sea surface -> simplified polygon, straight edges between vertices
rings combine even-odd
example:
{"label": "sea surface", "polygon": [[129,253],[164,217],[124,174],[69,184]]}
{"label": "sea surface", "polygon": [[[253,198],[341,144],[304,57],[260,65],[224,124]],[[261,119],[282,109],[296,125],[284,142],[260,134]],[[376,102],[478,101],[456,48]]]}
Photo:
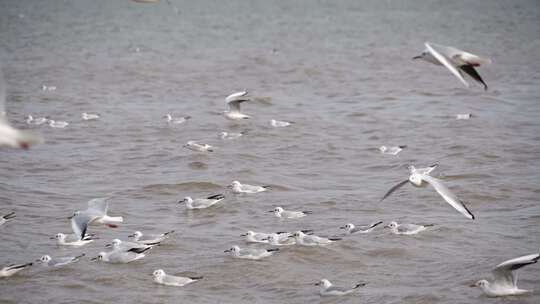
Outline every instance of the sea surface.
{"label": "sea surface", "polygon": [[[43,269],[38,265],[0,282],[0,303],[480,303],[540,303],[540,265],[532,265],[519,270],[519,287],[536,290],[535,294],[510,299],[489,299],[469,284],[491,276],[490,270],[501,261],[540,251],[540,3],[536,1],[209,1],[179,1],[145,4],[124,0],[1,0],[0,5],[0,60],[7,84],[7,112],[12,125],[41,133],[46,142],[27,151],[0,149],[0,214],[16,211],[17,217],[0,228],[0,265],[32,261],[47,253],[54,257],[87,254],[79,263],[57,270]],[[236,260],[222,252],[233,245],[259,247],[245,243],[239,235],[249,230],[270,232],[309,229],[326,236],[340,235],[344,223],[367,224],[381,220],[436,225],[415,236],[396,236],[381,227],[369,234],[351,236],[324,248],[286,248],[262,261]],[[492,59],[493,63],[477,69],[490,88],[487,92],[472,82],[467,89],[446,68],[410,59],[423,51],[425,41],[449,45]],[[126,219],[119,228],[89,227],[100,239],[78,249],[57,247],[51,236],[72,231],[67,217],[96,197],[110,197],[109,214]],[[118,266],[91,261],[113,237],[124,239],[136,229],[150,234],[176,230],[172,238],[150,251],[143,260]],[[431,188],[404,187],[382,202],[378,201],[390,187],[408,177],[407,165],[426,166],[437,162],[441,166],[433,173],[462,199],[477,218],[473,222],[455,211]],[[241,110],[253,118],[235,124],[222,117],[227,94],[247,89],[254,100],[243,105]],[[151,273],[160,267],[168,273],[205,276],[200,282],[181,288],[153,284]],[[314,283],[324,277],[340,286],[368,283],[350,296],[322,299]],[[189,211],[176,202],[186,196],[201,197],[224,192],[227,200],[207,210]],[[269,192],[252,195],[236,195],[226,190],[231,181],[272,186]],[[294,210],[310,210],[314,213],[299,220],[281,220],[266,212],[278,206]],[[26,115],[70,122],[63,130],[25,124]],[[215,145],[214,153],[196,153],[182,147],[189,139]],[[186,124],[168,125],[163,116],[168,113],[193,116]],[[382,145],[408,145],[398,156],[382,155],[377,148]],[[226,142],[217,137],[220,131],[246,132],[246,136]],[[294,121],[289,128],[272,128],[269,119]],[[99,121],[81,121],[82,112],[101,113]],[[471,120],[455,120],[457,113],[473,113]],[[43,84],[57,90],[42,90]]]}

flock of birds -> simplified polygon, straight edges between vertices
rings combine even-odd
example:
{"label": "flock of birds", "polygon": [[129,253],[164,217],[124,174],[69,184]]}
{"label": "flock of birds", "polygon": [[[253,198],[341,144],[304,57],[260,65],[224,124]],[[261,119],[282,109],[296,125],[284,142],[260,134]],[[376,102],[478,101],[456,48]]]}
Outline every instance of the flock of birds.
{"label": "flock of birds", "polygon": [[[326,237],[315,235],[311,229],[292,232],[282,232],[266,233],[249,231],[241,235],[249,243],[265,243],[274,247],[266,249],[258,248],[241,248],[235,245],[224,251],[234,258],[256,260],[267,258],[280,251],[279,246],[327,246],[342,239],[342,237]],[[89,201],[87,209],[78,211],[69,217],[73,233],[69,234],[58,233],[53,237],[59,246],[83,246],[94,241],[96,235],[88,233],[88,225],[103,225],[114,228],[123,222],[123,217],[108,216],[108,198],[97,198]],[[465,85],[470,86],[463,76],[467,75],[488,89],[488,87],[475,68],[491,61],[473,54],[451,47],[425,43],[426,49],[413,59],[421,59],[434,64],[444,66]],[[107,247],[111,250],[99,252],[92,260],[110,263],[129,263],[144,258],[149,250],[158,245],[172,235],[174,231],[153,235],[144,234],[136,230],[130,237],[134,241],[123,241],[115,238]],[[481,280],[472,285],[480,288],[489,297],[525,294],[529,291],[518,288],[516,270],[528,265],[536,263],[540,258],[540,253],[535,253],[506,261],[496,266],[493,272],[494,281]],[[474,220],[475,216],[459,198],[444,185],[443,181],[430,175],[439,166],[435,164],[424,168],[409,167],[409,177],[393,187],[382,197],[381,201],[386,199],[398,189],[407,184],[419,187],[430,184],[444,200],[465,217]],[[0,80],[0,145],[15,148],[28,149],[31,145],[42,142],[42,138],[32,133],[13,128],[7,121],[3,107],[5,96],[4,80]],[[52,268],[68,265],[79,261],[85,254],[71,257],[52,257],[46,254],[34,262],[6,266],[0,270],[0,277],[9,277],[37,263]],[[222,114],[229,120],[240,121],[251,117],[241,112],[241,104],[251,100],[246,90],[228,95],[225,100],[229,109]],[[183,286],[200,280],[203,276],[183,277],[166,274],[164,270],[158,269],[153,272],[154,281],[159,284],[174,286]],[[204,209],[212,207],[226,199],[222,193],[202,198],[185,197],[177,203],[185,205],[187,209]],[[316,283],[322,296],[336,296],[349,294],[367,283],[360,283],[348,288],[335,287],[328,279],[323,279]],[[423,231],[432,225],[400,224],[393,221],[384,226],[399,235],[413,235]],[[228,187],[233,193],[249,195],[271,190],[269,186],[244,184],[234,180]],[[275,207],[270,213],[279,218],[292,220],[308,216],[311,211],[287,210],[281,207]],[[366,226],[359,226],[349,223],[339,228],[345,231],[344,235],[361,234],[369,233],[384,223],[380,221]],[[50,127],[65,128],[69,123],[28,116],[27,123],[39,125],[47,123]],[[193,151],[205,153],[214,151],[214,147],[204,143],[189,141],[184,147]],[[168,113],[165,117],[169,124],[182,124],[189,120],[190,116],[176,117]],[[385,147],[381,145],[380,152],[385,154],[398,155],[406,146]],[[236,139],[246,134],[223,132],[219,135],[223,139]],[[271,120],[270,125],[274,127],[288,127],[294,122]],[[82,120],[100,120],[99,114],[82,113]],[[0,217],[0,226],[17,216],[12,212]],[[458,114],[456,119],[470,119],[472,114]]]}

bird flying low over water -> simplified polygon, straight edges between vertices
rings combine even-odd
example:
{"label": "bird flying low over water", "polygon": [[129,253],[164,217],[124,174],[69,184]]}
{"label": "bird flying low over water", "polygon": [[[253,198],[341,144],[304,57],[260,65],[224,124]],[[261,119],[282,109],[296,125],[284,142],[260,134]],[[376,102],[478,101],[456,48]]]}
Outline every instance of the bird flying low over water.
{"label": "bird flying low over water", "polygon": [[416,168],[413,166],[409,166],[410,175],[408,179],[403,181],[399,183],[393,187],[385,194],[381,200],[382,201],[385,199],[398,189],[408,183],[418,187],[422,186],[424,182],[431,185],[443,198],[443,199],[459,212],[465,216],[470,219],[474,219],[475,217],[465,205],[463,201],[462,201],[443,184],[442,181],[429,175],[438,165],[436,164],[426,168]]}
{"label": "bird flying low over water", "polygon": [[230,120],[234,120],[249,119],[251,116],[244,114],[240,112],[240,104],[250,100],[250,98],[246,96],[249,93],[246,91],[237,92],[232,94],[228,96],[225,100],[230,110],[224,112],[224,116]]}
{"label": "bird flying low over water", "polygon": [[489,89],[487,85],[478,73],[475,68],[485,64],[491,63],[490,59],[483,58],[478,56],[453,47],[445,46],[427,42],[425,44],[426,49],[418,56],[413,57],[413,59],[420,59],[438,65],[443,65],[463,83],[466,87],[470,87],[468,83],[464,78],[463,72],[475,80],[483,85],[485,90]]}

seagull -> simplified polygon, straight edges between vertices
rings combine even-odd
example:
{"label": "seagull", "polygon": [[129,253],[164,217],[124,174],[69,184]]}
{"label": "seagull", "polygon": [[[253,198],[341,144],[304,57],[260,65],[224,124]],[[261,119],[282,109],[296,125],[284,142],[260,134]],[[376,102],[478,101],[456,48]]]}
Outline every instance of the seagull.
{"label": "seagull", "polygon": [[201,144],[194,141],[188,141],[186,145],[184,145],[184,147],[190,150],[198,152],[213,152],[213,148],[211,145],[205,144]]}
{"label": "seagull", "polygon": [[93,235],[89,235],[86,233],[88,224],[87,219],[82,217],[78,217],[74,216],[75,217],[71,217],[71,223],[73,234],[67,234],[59,233],[50,239],[56,239],[58,245],[71,246],[79,247],[89,243],[93,242]]}
{"label": "seagull", "polygon": [[48,119],[45,117],[34,118],[32,115],[28,115],[26,121],[27,124],[40,125],[47,123]]}
{"label": "seagull", "polygon": [[179,204],[183,203],[186,203],[187,208],[190,209],[204,209],[210,207],[219,202],[225,199],[225,196],[222,194],[215,194],[217,195],[213,195],[206,198],[199,198],[193,199],[189,196],[178,202]]}
{"label": "seagull", "polygon": [[176,118],[174,117],[169,113],[163,117],[167,119],[167,123],[172,124],[180,124],[185,123],[187,120],[191,119],[191,116],[184,116]]}
{"label": "seagull", "polygon": [[25,264],[15,264],[9,265],[5,267],[0,270],[0,278],[5,277],[9,277],[28,267],[33,265],[33,263],[27,263]]}
{"label": "seagull", "polygon": [[11,212],[7,214],[0,217],[0,226],[4,224],[8,221],[16,217],[16,216],[15,212]]}
{"label": "seagull", "polygon": [[137,253],[142,253],[158,244],[149,245],[138,243],[132,242],[122,241],[119,239],[114,239],[111,243],[106,245],[105,247],[112,247],[112,251],[132,252]]}
{"label": "seagull", "polygon": [[151,248],[148,248],[139,253],[131,251],[127,251],[115,250],[108,252],[100,252],[97,257],[90,259],[93,261],[97,260],[110,263],[127,263],[141,259],[147,256],[143,252]]}
{"label": "seagull", "polygon": [[333,285],[330,281],[326,279],[322,279],[322,280],[318,282],[314,285],[319,286],[320,286],[320,288],[319,292],[321,296],[340,296],[349,294],[353,292],[358,288],[366,285],[366,283],[360,283],[349,289],[342,288],[333,286]]}
{"label": "seagull", "polygon": [[246,91],[237,92],[232,94],[228,96],[225,100],[229,107],[229,110],[224,112],[224,116],[230,120],[235,120],[248,119],[251,117],[240,112],[240,104],[243,102],[248,101],[251,99],[245,96],[249,93]]}
{"label": "seagull", "polygon": [[463,76],[463,71],[475,80],[483,85],[485,90],[489,88],[474,68],[484,64],[492,63],[490,59],[482,58],[474,54],[468,53],[453,47],[439,45],[427,42],[425,44],[426,49],[418,56],[412,58],[415,59],[420,59],[438,65],[443,65],[448,69],[467,87],[470,86]]}
{"label": "seagull", "polygon": [[74,257],[67,257],[51,258],[51,256],[47,255],[42,256],[40,259],[36,260],[36,262],[40,263],[44,266],[49,267],[58,267],[68,265],[76,262],[80,260],[86,254],[82,254]]}
{"label": "seagull", "polygon": [[233,258],[246,259],[257,260],[270,256],[275,252],[279,251],[279,248],[263,249],[246,248],[242,249],[238,246],[234,246],[229,249],[224,251],[225,252],[230,252],[231,256],[235,257]]}
{"label": "seagull", "polygon": [[235,133],[231,132],[222,132],[219,134],[219,138],[223,139],[228,140],[236,139],[244,135],[245,135],[246,132]]}
{"label": "seagull", "polygon": [[474,220],[474,216],[467,208],[463,201],[462,201],[445,186],[442,181],[429,175],[438,165],[436,164],[426,168],[418,168],[418,169],[413,166],[409,166],[410,175],[408,180],[403,181],[393,187],[385,194],[381,200],[382,201],[398,189],[408,183],[410,183],[415,186],[418,187],[422,186],[423,182],[425,182],[433,186],[437,192],[442,196],[444,200],[461,213],[466,217]]}
{"label": "seagull", "polygon": [[5,83],[2,71],[0,70],[0,147],[5,146],[13,148],[28,149],[31,145],[36,144],[43,142],[40,136],[36,135],[32,133],[14,128],[10,125],[7,119],[5,110],[5,106],[6,92]]}
{"label": "seagull", "polygon": [[176,286],[181,287],[186,285],[197,281],[203,278],[202,276],[196,277],[184,277],[169,275],[165,273],[163,269],[158,269],[153,272],[154,282],[158,283],[159,284],[170,286]]}
{"label": "seagull", "polygon": [[169,231],[161,234],[144,234],[140,231],[136,231],[132,234],[128,236],[133,238],[135,242],[142,244],[149,245],[153,245],[158,244],[166,239],[173,233],[174,233],[174,230]]}
{"label": "seagull", "polygon": [[341,240],[341,238],[327,238],[321,237],[314,235],[308,235],[302,232],[302,231],[298,231],[289,237],[291,238],[295,238],[296,244],[304,246],[324,246],[339,240]]}
{"label": "seagull", "polygon": [[294,122],[282,121],[271,119],[270,121],[270,125],[273,127],[285,127],[290,126]]}
{"label": "seagull", "polygon": [[492,297],[516,295],[520,295],[531,292],[530,290],[525,290],[517,288],[517,274],[514,274],[514,271],[528,265],[537,263],[540,258],[540,254],[531,254],[506,261],[496,266],[492,273],[495,281],[490,282],[486,280],[481,280],[470,286],[473,287],[479,287],[488,297]]}
{"label": "seagull", "polygon": [[252,194],[260,192],[267,191],[270,186],[257,186],[246,184],[242,184],[238,181],[234,181],[227,187],[232,188],[232,192],[237,193],[247,193]]}
{"label": "seagull", "polygon": [[50,127],[55,128],[64,128],[69,125],[69,123],[65,121],[62,121],[48,120],[48,123]]}
{"label": "seagull", "polygon": [[312,211],[287,211],[285,210],[281,207],[275,207],[275,209],[267,212],[273,212],[276,217],[281,218],[293,219],[298,218],[304,217],[307,215],[312,213]]}
{"label": "seagull", "polygon": [[406,145],[395,146],[389,147],[382,145],[384,146],[379,147],[379,151],[380,150],[382,154],[395,155],[396,155],[401,152],[401,151],[407,147]]}
{"label": "seagull", "polygon": [[267,239],[270,234],[258,232],[255,232],[250,230],[246,232],[248,233],[242,234],[239,236],[245,237],[245,238],[247,242],[256,243],[268,243],[268,241]]}
{"label": "seagull", "polygon": [[83,120],[87,121],[90,120],[98,120],[100,117],[100,115],[96,113],[87,113],[85,112],[81,114],[82,121]]}
{"label": "seagull", "polygon": [[271,233],[273,234],[270,234],[265,238],[262,240],[268,242],[270,245],[275,246],[280,246],[295,245],[296,243],[295,239],[293,238],[286,237],[284,238],[280,236],[280,235],[276,233]]}
{"label": "seagull", "polygon": [[[87,210],[81,211],[77,211],[68,219],[72,219],[72,227],[74,231],[81,228],[76,227],[84,227],[84,222],[87,225],[94,225],[103,224],[109,227],[113,228],[117,228],[117,223],[123,223],[123,217],[111,217],[107,215],[108,207],[108,198],[97,198],[89,201]],[[75,232],[79,235],[82,235],[82,231],[81,233]]]}
{"label": "seagull", "polygon": [[473,114],[469,113],[464,113],[466,114],[456,114],[456,119],[459,120],[467,120],[473,117]]}
{"label": "seagull", "polygon": [[398,224],[397,222],[393,221],[388,224],[385,228],[390,228],[393,233],[399,235],[413,235],[418,233],[427,229],[426,227],[435,226],[432,224],[423,225],[409,224]]}
{"label": "seagull", "polygon": [[367,226],[356,227],[353,223],[350,223],[346,224],[345,226],[341,226],[340,229],[344,229],[347,235],[348,234],[354,234],[358,233],[362,234],[371,232],[375,227],[383,223],[384,222],[380,221]]}

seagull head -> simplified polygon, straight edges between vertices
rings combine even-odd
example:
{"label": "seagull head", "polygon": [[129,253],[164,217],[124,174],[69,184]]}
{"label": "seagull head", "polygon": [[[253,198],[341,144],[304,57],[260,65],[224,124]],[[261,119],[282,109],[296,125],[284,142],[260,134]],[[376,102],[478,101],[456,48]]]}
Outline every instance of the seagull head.
{"label": "seagull head", "polygon": [[254,236],[255,233],[252,231],[247,231],[246,233],[239,235],[242,236]]}
{"label": "seagull head", "polygon": [[389,228],[394,229],[398,227],[398,223],[394,221],[390,222],[386,227],[385,225],[385,228]]}
{"label": "seagull head", "polygon": [[232,252],[230,253],[235,254],[239,252],[240,252],[240,248],[238,246],[235,246],[231,247],[231,248],[224,251],[225,252]]}
{"label": "seagull head", "polygon": [[192,198],[188,196],[189,197],[185,197],[182,201],[181,199],[178,203],[180,204],[183,203],[190,204],[194,201],[193,200]]}
{"label": "seagull head", "polygon": [[321,285],[325,287],[323,288],[327,288],[331,286],[332,286],[332,284],[329,280],[325,279],[323,279],[318,282],[314,284],[317,286],[321,286]]}
{"label": "seagull head", "polygon": [[52,236],[50,239],[54,239],[59,240],[57,241],[64,240],[66,237],[66,235],[62,233],[60,233],[56,234],[53,238]]}
{"label": "seagull head", "polygon": [[92,258],[91,261],[104,260],[105,256],[106,258],[107,253],[105,252],[100,252],[97,257]]}
{"label": "seagull head", "polygon": [[429,52],[426,50],[424,50],[421,54],[413,57],[412,59],[415,60],[420,59],[424,59],[427,55],[428,57]]}
{"label": "seagull head", "polygon": [[156,278],[161,278],[166,275],[165,274],[164,270],[160,269],[158,269],[153,272],[153,276]]}
{"label": "seagull head", "polygon": [[355,226],[354,224],[350,223],[346,224],[345,226],[341,226],[340,229],[344,229],[348,231],[352,230]]}
{"label": "seagull head", "polygon": [[68,219],[71,219],[79,215],[80,213],[80,211],[78,211],[74,212],[70,217],[69,215]]}
{"label": "seagull head", "polygon": [[37,260],[36,261],[36,262],[45,263],[49,262],[51,259],[52,258],[48,255],[44,255]]}
{"label": "seagull head", "polygon": [[138,239],[143,235],[142,232],[138,231],[135,231],[133,234],[129,235],[128,236],[128,237]]}

